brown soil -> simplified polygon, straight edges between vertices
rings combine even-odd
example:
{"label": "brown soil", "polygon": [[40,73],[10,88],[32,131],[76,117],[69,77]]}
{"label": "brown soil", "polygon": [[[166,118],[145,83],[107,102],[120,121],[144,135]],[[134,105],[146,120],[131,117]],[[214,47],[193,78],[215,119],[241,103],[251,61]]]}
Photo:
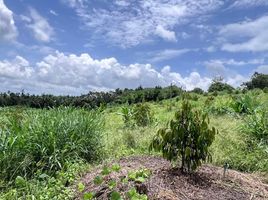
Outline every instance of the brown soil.
{"label": "brown soil", "polygon": [[[117,185],[116,189],[122,193],[126,192],[130,188],[134,186],[141,193],[146,193],[149,199],[170,200],[227,200],[255,200],[268,199],[268,185],[261,182],[261,179],[254,175],[242,173],[232,170],[227,171],[225,178],[223,178],[223,168],[208,165],[204,165],[196,172],[190,175],[181,174],[180,170],[172,168],[169,162],[160,157],[148,156],[137,156],[122,159],[116,162],[120,164],[121,168],[120,173],[112,173],[110,178],[119,180],[121,178],[126,176],[129,171],[134,171],[143,168],[150,169],[153,173],[145,183],[139,184],[131,182],[127,185]],[[109,189],[106,187],[93,185],[93,180],[95,176],[99,175],[101,171],[101,166],[93,170],[84,176],[81,181],[83,182],[86,187],[86,191],[97,191],[98,199],[108,199],[109,193]],[[78,194],[76,199],[83,199],[82,194]]]}

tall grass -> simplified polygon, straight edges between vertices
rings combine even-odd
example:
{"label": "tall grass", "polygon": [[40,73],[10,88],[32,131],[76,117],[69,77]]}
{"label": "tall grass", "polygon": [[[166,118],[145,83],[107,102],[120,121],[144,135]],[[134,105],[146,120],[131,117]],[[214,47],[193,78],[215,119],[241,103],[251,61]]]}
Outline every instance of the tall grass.
{"label": "tall grass", "polygon": [[37,172],[43,172],[52,175],[57,171],[64,168],[67,161],[78,159],[83,159],[87,161],[93,161],[102,157],[102,133],[103,121],[99,113],[94,111],[90,112],[82,109],[64,108],[58,108],[49,110],[19,109],[6,109],[1,111],[2,116],[4,113],[6,117],[1,117],[0,138],[0,179],[8,181],[12,181],[18,176],[27,177],[31,177]]}

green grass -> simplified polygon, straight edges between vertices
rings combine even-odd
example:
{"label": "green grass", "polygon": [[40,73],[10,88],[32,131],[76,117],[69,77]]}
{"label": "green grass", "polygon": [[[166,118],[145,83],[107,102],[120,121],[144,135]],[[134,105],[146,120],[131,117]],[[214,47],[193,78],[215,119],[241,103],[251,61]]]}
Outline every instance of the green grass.
{"label": "green grass", "polygon": [[[127,127],[120,113],[122,106],[109,106],[102,112],[70,108],[62,108],[46,110],[40,110],[24,108],[0,108],[0,192],[0,199],[32,199],[32,195],[37,199],[69,199],[73,196],[72,188],[69,187],[81,173],[90,167],[92,163],[102,160],[115,159],[130,155],[137,155],[153,153],[148,151],[149,144],[159,128],[165,126],[168,121],[173,118],[175,112],[181,105],[181,98],[173,98],[173,99],[149,103],[155,119],[150,125],[143,127],[135,125]],[[253,134],[248,133],[241,128],[245,123],[249,114],[238,114],[229,106],[232,101],[231,94],[221,94],[212,98],[210,94],[206,96],[196,94],[190,97],[194,108],[208,112],[210,117],[210,125],[215,127],[220,131],[210,149],[213,157],[212,163],[219,166],[223,166],[227,162],[230,168],[248,172],[263,172],[268,173],[268,146],[257,142],[251,143]],[[268,93],[258,92],[248,92],[254,99],[258,99],[263,108],[268,108]],[[22,186],[15,185],[15,179],[20,175],[26,183]]]}
{"label": "green grass", "polygon": [[45,173],[51,175],[60,170],[65,168],[65,164],[70,161],[77,160],[84,160],[88,162],[95,161],[103,157],[103,148],[104,144],[102,140],[102,133],[103,121],[99,113],[94,111],[90,112],[81,109],[65,108],[60,108],[48,110],[40,110],[17,108],[13,108],[1,110],[0,146],[0,178],[9,183],[13,183],[17,176],[28,178],[32,178],[37,173]]}

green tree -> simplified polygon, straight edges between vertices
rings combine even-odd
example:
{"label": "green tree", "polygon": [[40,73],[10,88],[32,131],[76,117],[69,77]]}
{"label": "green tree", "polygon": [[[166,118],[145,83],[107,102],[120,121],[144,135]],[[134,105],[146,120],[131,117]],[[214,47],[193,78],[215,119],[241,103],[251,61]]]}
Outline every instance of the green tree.
{"label": "green tree", "polygon": [[251,89],[259,88],[261,89],[265,89],[263,88],[268,87],[268,74],[264,74],[256,72],[255,72],[251,78],[252,79],[248,82],[243,83],[242,85],[246,86],[246,88],[250,90]]}
{"label": "green tree", "polygon": [[197,87],[198,88],[194,88],[191,92],[198,94],[203,94],[204,92],[202,89]]}
{"label": "green tree", "polygon": [[235,89],[230,85],[226,83],[223,82],[223,78],[219,77],[218,78],[214,78],[211,84],[208,89],[208,92],[226,91],[231,92]]}
{"label": "green tree", "polygon": [[153,122],[153,114],[149,105],[145,103],[140,103],[136,105],[135,106],[133,112],[133,118],[135,122],[138,126],[147,126]]}
{"label": "green tree", "polygon": [[198,111],[193,111],[190,103],[185,99],[182,104],[182,108],[177,112],[175,114],[175,119],[170,121],[167,127],[159,129],[150,146],[150,150],[154,149],[154,150],[162,152],[164,158],[170,161],[178,161],[179,158],[181,158],[181,169],[183,173],[186,169],[188,172],[196,170],[198,166],[200,166],[202,161],[211,160],[211,156],[208,149],[214,140],[217,131],[214,127],[210,128],[208,116]]}

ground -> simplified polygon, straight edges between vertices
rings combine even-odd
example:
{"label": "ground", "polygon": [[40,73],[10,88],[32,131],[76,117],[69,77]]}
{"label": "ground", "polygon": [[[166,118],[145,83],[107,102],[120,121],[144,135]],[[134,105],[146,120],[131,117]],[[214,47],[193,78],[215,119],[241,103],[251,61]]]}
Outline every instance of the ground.
{"label": "ground", "polygon": [[[129,188],[135,187],[139,193],[145,193],[150,199],[173,200],[200,200],[204,199],[223,200],[241,200],[245,199],[254,200],[268,199],[268,185],[263,182],[257,175],[241,173],[233,170],[228,170],[224,178],[223,175],[223,168],[210,165],[204,165],[195,172],[190,175],[183,174],[177,169],[171,166],[169,162],[158,156],[133,156],[131,157],[123,158],[115,162],[122,166],[119,173],[110,173],[109,178],[116,179],[118,180],[128,175],[128,172],[143,169],[149,169],[152,173],[146,181],[142,183],[132,182],[128,182],[127,186],[125,185],[118,184],[115,189],[124,195]],[[93,179],[103,170],[102,166],[98,166],[89,172],[80,180],[85,186],[85,190],[83,194],[78,192],[77,199],[83,199],[83,195],[85,191],[89,192],[92,191],[96,192],[98,199],[108,199],[110,192],[109,188],[100,185],[96,186],[93,182]],[[112,161],[109,165],[112,165]]]}

